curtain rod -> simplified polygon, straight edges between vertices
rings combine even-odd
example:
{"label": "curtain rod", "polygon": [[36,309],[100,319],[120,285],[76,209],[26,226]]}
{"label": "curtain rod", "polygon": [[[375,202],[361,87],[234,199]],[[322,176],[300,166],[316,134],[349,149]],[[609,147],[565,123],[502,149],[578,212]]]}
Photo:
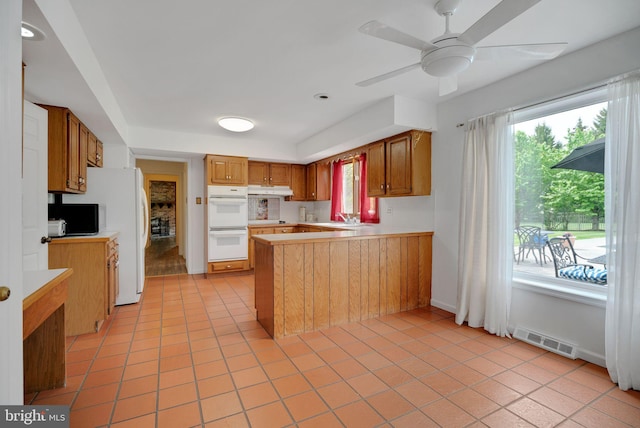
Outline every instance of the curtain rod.
{"label": "curtain rod", "polygon": [[[607,83],[603,83],[592,87],[587,88],[567,94],[562,95],[557,97],[529,104],[514,108],[503,110],[502,111],[516,112],[524,110],[548,103],[590,92],[601,89],[607,87]],[[496,113],[499,111],[495,111],[484,115],[476,116],[479,117],[488,116]],[[455,125],[458,128],[466,126],[464,123],[459,123]]]}
{"label": "curtain rod", "polygon": [[514,112],[519,111],[527,109],[548,103],[560,100],[566,98],[571,97],[590,92],[608,87],[606,83],[605,83],[592,87],[588,88],[571,93],[559,96],[546,100],[527,105],[522,106],[515,108],[510,111]]}

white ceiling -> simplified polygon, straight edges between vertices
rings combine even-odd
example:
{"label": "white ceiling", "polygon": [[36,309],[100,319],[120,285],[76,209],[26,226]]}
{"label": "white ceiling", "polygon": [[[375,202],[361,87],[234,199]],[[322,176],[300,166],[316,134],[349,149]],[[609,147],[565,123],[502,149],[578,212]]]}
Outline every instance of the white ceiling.
{"label": "white ceiling", "polygon": [[[26,65],[25,96],[32,101],[68,106],[108,145],[128,139],[126,129],[136,127],[259,142],[272,146],[294,145],[389,96],[398,95],[434,104],[541,64],[535,61],[477,62],[459,76],[459,91],[446,97],[437,97],[437,80],[418,69],[367,88],[357,87],[354,83],[420,60],[418,51],[361,34],[356,29],[373,18],[428,41],[444,32],[444,19],[433,11],[434,0],[41,0],[24,0],[24,20],[43,29],[48,37],[42,42],[23,42],[23,55]],[[569,42],[563,55],[640,25],[640,0],[544,0],[479,43],[485,45]],[[496,0],[464,0],[451,21],[452,32],[462,32],[500,1]],[[235,114],[252,119],[257,127],[248,133],[234,136],[215,125],[217,117]],[[58,13],[74,12],[80,25],[75,31],[72,25],[61,27],[49,9],[43,14],[35,2],[48,3]],[[103,75],[88,77],[86,71],[94,56]],[[68,55],[70,40],[88,40],[88,46],[78,43]],[[331,99],[321,102],[312,97],[317,93],[327,93]]]}

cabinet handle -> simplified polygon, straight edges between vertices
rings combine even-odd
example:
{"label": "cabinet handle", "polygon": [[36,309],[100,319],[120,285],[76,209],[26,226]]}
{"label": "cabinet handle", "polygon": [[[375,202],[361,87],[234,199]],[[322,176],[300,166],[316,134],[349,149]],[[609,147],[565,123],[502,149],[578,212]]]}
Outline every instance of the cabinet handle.
{"label": "cabinet handle", "polygon": [[388,183],[386,187],[387,189],[388,191],[390,189],[390,185]]}
{"label": "cabinet handle", "polygon": [[232,267],[231,265],[228,265],[224,268],[229,269],[233,268]]}
{"label": "cabinet handle", "polygon": [[96,154],[96,160],[99,160],[97,161],[101,160],[101,155],[100,154]]}
{"label": "cabinet handle", "polygon": [[274,179],[271,177],[268,179],[271,181]]}
{"label": "cabinet handle", "polygon": [[381,184],[380,187],[381,190],[384,190],[384,184]]}

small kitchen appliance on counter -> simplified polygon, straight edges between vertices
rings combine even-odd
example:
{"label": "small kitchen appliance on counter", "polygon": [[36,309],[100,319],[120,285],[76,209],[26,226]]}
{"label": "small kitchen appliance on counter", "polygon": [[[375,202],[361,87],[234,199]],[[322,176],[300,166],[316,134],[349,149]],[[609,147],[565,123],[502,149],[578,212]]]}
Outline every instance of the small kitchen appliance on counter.
{"label": "small kitchen appliance on counter", "polygon": [[62,219],[58,220],[49,220],[48,223],[48,233],[47,233],[49,237],[60,237],[65,236],[66,232],[66,221]]}

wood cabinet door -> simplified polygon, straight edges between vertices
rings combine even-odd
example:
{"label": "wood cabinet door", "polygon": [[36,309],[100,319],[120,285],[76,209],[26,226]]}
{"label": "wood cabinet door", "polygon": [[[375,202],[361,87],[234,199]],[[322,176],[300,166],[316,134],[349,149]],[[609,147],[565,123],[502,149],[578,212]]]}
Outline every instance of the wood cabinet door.
{"label": "wood cabinet door", "polygon": [[115,304],[116,295],[115,291],[116,275],[116,262],[114,257],[110,257],[107,262],[108,275],[107,284],[108,293],[107,306],[105,309],[107,314],[110,315],[113,311]]}
{"label": "wood cabinet door", "polygon": [[207,162],[208,176],[209,178],[208,183],[212,185],[217,184],[221,184],[225,185],[228,184],[227,175],[227,161],[224,157],[212,156],[208,156]]}
{"label": "wood cabinet door", "polygon": [[386,184],[385,179],[385,143],[383,141],[369,145],[367,152],[367,191],[369,197],[384,196]]}
{"label": "wood cabinet door", "polygon": [[250,228],[249,231],[249,251],[248,249],[249,269],[253,269],[255,265],[255,243],[252,238],[252,237],[256,235],[267,234],[274,234],[274,228]]}
{"label": "wood cabinet door", "polygon": [[387,187],[386,191],[387,195],[397,195],[410,194],[412,190],[411,183],[412,172],[411,151],[411,136],[406,134],[391,140],[387,141],[386,146],[387,157],[386,170]]}
{"label": "wood cabinet door", "polygon": [[248,164],[248,183],[251,185],[267,185],[268,175],[268,163],[263,162],[249,161]]}
{"label": "wood cabinet door", "polygon": [[248,185],[248,162],[246,158],[232,158],[227,159],[227,170],[229,179],[227,184],[234,185],[240,185],[244,186]]}
{"label": "wood cabinet door", "polygon": [[97,166],[97,138],[94,134],[90,132],[88,136],[87,149],[87,163],[92,166]]}
{"label": "wood cabinet door", "polygon": [[269,170],[269,184],[276,186],[291,186],[291,164],[275,163],[271,163]]}
{"label": "wood cabinet door", "polygon": [[68,190],[77,191],[80,189],[80,185],[79,181],[80,175],[78,157],[79,157],[80,123],[79,119],[69,112],[67,115],[67,151],[67,160],[66,158],[67,169],[66,186]]}
{"label": "wood cabinet door", "polygon": [[330,200],[331,190],[331,167],[329,163],[318,163],[316,170],[316,193],[317,195],[316,200],[323,201]]}
{"label": "wood cabinet door", "polygon": [[307,174],[306,178],[307,184],[307,200],[313,201],[317,199],[316,188],[317,166],[315,163],[307,165],[307,171],[306,169]]}
{"label": "wood cabinet door", "polygon": [[87,150],[89,135],[89,130],[84,124],[80,123],[78,147],[78,156],[75,161],[78,165],[78,177],[79,186],[78,190],[83,193],[86,192],[86,188],[87,184],[86,180],[87,174]]}
{"label": "wood cabinet door", "polygon": [[103,144],[101,141],[97,140],[96,145],[96,167],[103,167]]}
{"label": "wood cabinet door", "polygon": [[103,151],[103,145],[91,131],[89,131],[87,145],[87,158],[86,162],[89,166],[96,167],[102,167],[103,163],[102,161]]}
{"label": "wood cabinet door", "polygon": [[306,165],[297,165],[293,164],[295,165],[291,165],[291,186],[293,193],[289,200],[296,201],[302,201],[306,200],[307,182],[306,169]]}

